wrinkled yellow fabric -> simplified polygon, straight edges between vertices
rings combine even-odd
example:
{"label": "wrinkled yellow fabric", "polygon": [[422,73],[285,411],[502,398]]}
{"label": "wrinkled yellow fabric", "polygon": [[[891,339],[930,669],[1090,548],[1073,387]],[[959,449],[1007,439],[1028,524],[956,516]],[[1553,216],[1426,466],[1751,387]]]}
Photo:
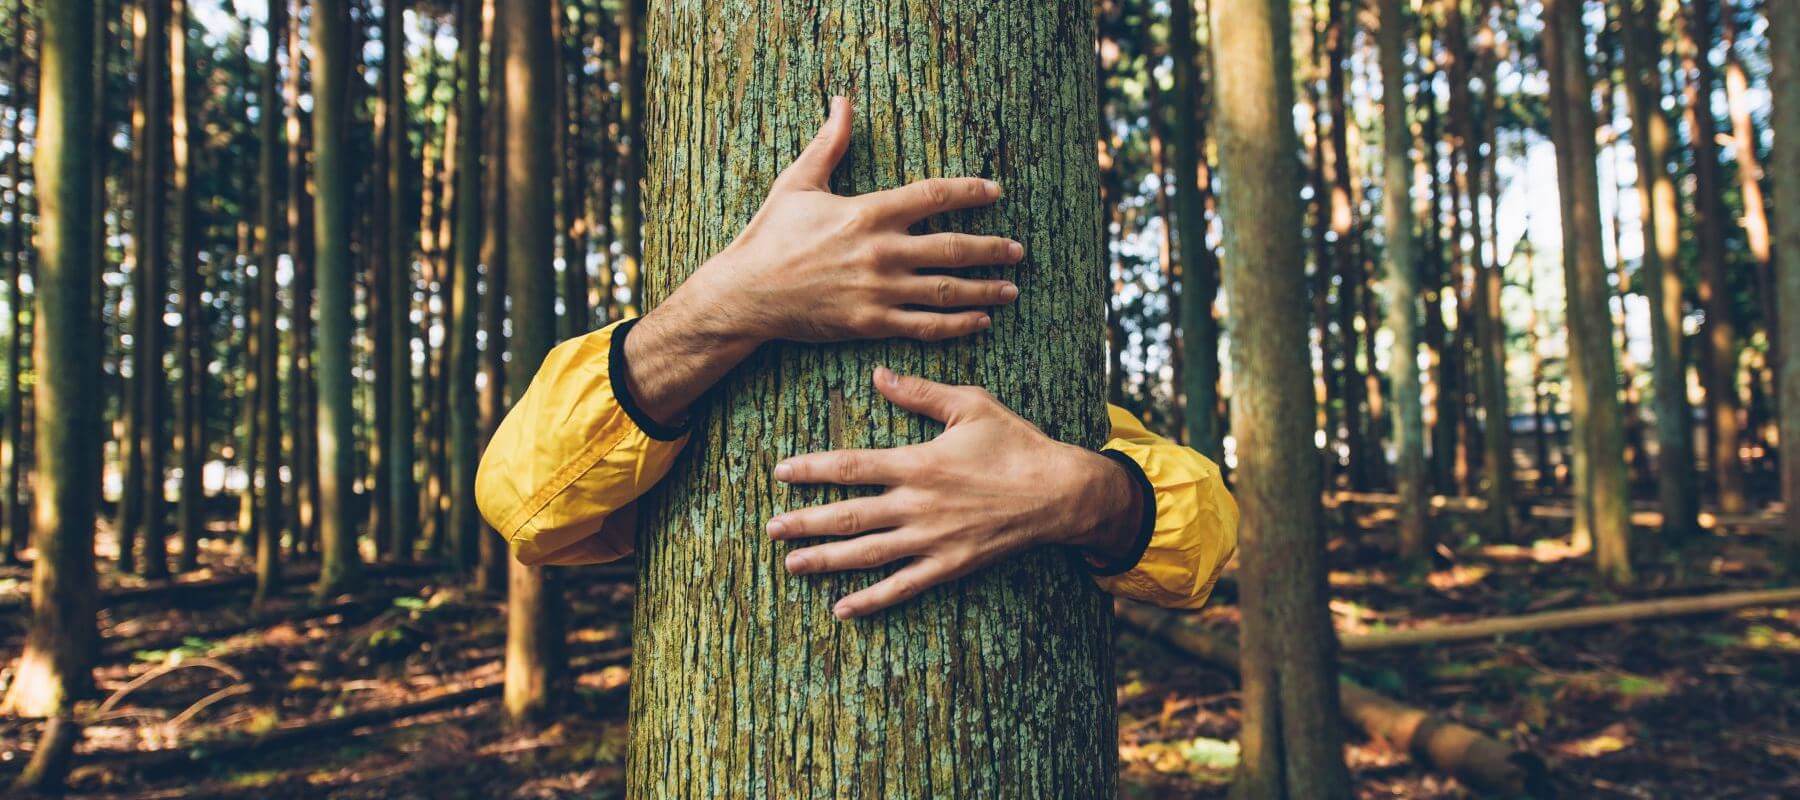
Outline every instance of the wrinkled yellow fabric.
{"label": "wrinkled yellow fabric", "polygon": [[[485,519],[508,541],[514,557],[526,564],[570,565],[612,562],[633,552],[634,502],[665,476],[687,440],[657,441],[632,421],[615,396],[611,380],[609,351],[616,324],[559,345],[547,356],[530,386],[502,421],[483,454],[476,478],[476,501]],[[1156,494],[1155,528],[1142,559],[1128,572],[1095,578],[1108,592],[1167,607],[1194,608],[1204,604],[1219,574],[1235,550],[1238,512],[1216,465],[1198,453],[1154,435],[1124,409],[1109,407],[1112,435],[1104,449],[1117,450],[1142,467]]]}

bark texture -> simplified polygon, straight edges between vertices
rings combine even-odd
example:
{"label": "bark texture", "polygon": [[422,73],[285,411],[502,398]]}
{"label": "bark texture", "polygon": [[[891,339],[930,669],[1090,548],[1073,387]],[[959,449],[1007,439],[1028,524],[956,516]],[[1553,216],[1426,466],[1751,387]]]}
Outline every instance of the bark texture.
{"label": "bark texture", "polygon": [[1232,375],[1232,429],[1239,451],[1258,455],[1242,461],[1235,475],[1241,514],[1244,726],[1239,736],[1243,754],[1235,795],[1248,798],[1349,798],[1350,785],[1343,758],[1333,634],[1327,606],[1321,522],[1319,465],[1312,448],[1314,409],[1311,397],[1301,240],[1300,177],[1292,112],[1294,95],[1288,4],[1283,0],[1214,0],[1210,6],[1215,75],[1228,66],[1232,78],[1214,86],[1213,104],[1224,189],[1225,273]]}
{"label": "bark texture", "polygon": [[34,387],[37,466],[33,536],[37,554],[32,573],[32,609],[24,647],[3,707],[12,715],[45,716],[70,710],[71,702],[92,687],[91,670],[97,647],[93,545],[101,472],[101,430],[99,337],[95,337],[93,250],[98,241],[90,208],[92,157],[84,149],[93,140],[85,135],[94,107],[93,3],[89,0],[60,0],[41,6],[40,93],[35,144],[37,193],[39,205],[37,307],[33,340],[39,375]]}
{"label": "bark texture", "polygon": [[933,591],[913,603],[866,620],[840,624],[829,616],[832,601],[879,578],[878,573],[794,578],[780,566],[788,546],[771,543],[762,527],[771,514],[842,496],[833,490],[780,488],[769,476],[776,461],[798,453],[844,447],[881,447],[923,441],[936,427],[886,404],[869,383],[876,364],[955,383],[980,384],[1056,438],[1095,447],[1104,435],[1102,251],[1092,121],[1097,117],[1092,6],[1077,2],[795,2],[773,10],[751,2],[657,4],[647,22],[646,295],[656,303],[748,221],[775,176],[818,129],[830,94],[847,94],[858,109],[854,139],[835,186],[856,194],[933,176],[977,175],[997,179],[1008,193],[995,208],[946,216],[926,226],[1014,236],[1026,245],[1026,266],[982,271],[1020,282],[1021,300],[996,312],[991,334],[943,346],[896,342],[768,347],[719,385],[697,415],[687,454],[641,508],[628,793],[634,797],[1108,797],[1117,790],[1109,607],[1081,566],[1064,552],[1039,551]]}

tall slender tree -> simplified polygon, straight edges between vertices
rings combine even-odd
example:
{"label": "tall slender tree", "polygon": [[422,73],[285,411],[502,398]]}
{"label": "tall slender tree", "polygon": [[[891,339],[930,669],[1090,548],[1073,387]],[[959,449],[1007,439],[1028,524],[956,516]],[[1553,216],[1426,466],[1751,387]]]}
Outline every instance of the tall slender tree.
{"label": "tall slender tree", "polygon": [[641,262],[642,254],[642,211],[641,188],[644,172],[643,117],[645,71],[642,38],[646,0],[619,0],[617,32],[620,90],[619,115],[619,172],[622,186],[618,216],[619,272],[629,298],[625,306],[626,316],[643,311]]}
{"label": "tall slender tree", "polygon": [[[517,0],[504,3],[497,27],[509,57],[504,62],[506,144],[505,148],[506,258],[511,270],[512,329],[509,385],[526,387],[555,342],[555,277],[551,259],[554,238],[553,151],[551,144],[555,119],[546,114],[559,83],[551,70],[552,42],[550,0]],[[508,624],[504,696],[506,709],[516,722],[545,717],[564,677],[562,601],[549,569],[509,561]]]}
{"label": "tall slender tree", "polygon": [[1383,128],[1383,164],[1382,213],[1385,224],[1384,268],[1387,291],[1387,324],[1392,337],[1390,364],[1392,386],[1390,403],[1393,417],[1401,551],[1406,558],[1418,559],[1426,553],[1428,514],[1421,390],[1418,366],[1418,266],[1416,262],[1412,188],[1413,169],[1411,129],[1405,92],[1407,24],[1401,0],[1380,0],[1378,42],[1382,92]]}
{"label": "tall slender tree", "polygon": [[38,554],[33,566],[31,608],[24,648],[2,707],[23,717],[69,713],[75,700],[90,691],[98,641],[95,618],[98,595],[94,570],[94,538],[101,472],[99,365],[92,250],[100,240],[91,211],[91,137],[86,136],[97,99],[93,93],[95,61],[92,0],[61,0],[41,5],[39,76],[40,82],[35,145],[39,228],[34,353],[39,375],[34,387],[37,486],[34,493],[33,543]]}
{"label": "tall slender tree", "polygon": [[1172,0],[1170,18],[1170,55],[1173,61],[1173,134],[1175,221],[1181,264],[1181,385],[1187,404],[1185,416],[1187,443],[1214,460],[1222,461],[1222,442],[1218,427],[1218,326],[1214,315],[1219,265],[1206,239],[1207,219],[1200,178],[1204,167],[1205,123],[1200,114],[1201,85],[1199,60],[1196,54],[1194,0]]}
{"label": "tall slender tree", "polygon": [[1662,539],[1669,542],[1686,541],[1698,531],[1698,489],[1684,355],[1684,302],[1677,189],[1669,168],[1676,135],[1662,104],[1660,54],[1662,49],[1656,20],[1657,0],[1623,0],[1619,3],[1628,111],[1632,119],[1631,134],[1637,169],[1637,193],[1643,244],[1640,268],[1651,309],[1650,317],[1655,421],[1658,450],[1657,477]]}
{"label": "tall slender tree", "polygon": [[204,489],[202,473],[206,450],[202,407],[207,377],[202,316],[202,279],[199,262],[200,238],[194,182],[199,139],[197,99],[193,87],[196,61],[188,34],[192,19],[188,0],[174,0],[170,19],[173,170],[174,203],[179,239],[177,262],[181,277],[180,293],[181,323],[178,347],[182,387],[177,397],[181,474],[177,525],[182,546],[177,568],[186,572],[198,566],[197,556],[204,527]]}
{"label": "tall slender tree", "polygon": [[477,548],[483,524],[475,507],[474,484],[479,442],[479,407],[475,387],[479,368],[478,340],[480,247],[483,238],[481,146],[483,129],[481,91],[481,0],[459,0],[456,22],[458,41],[458,89],[455,97],[460,128],[456,149],[456,222],[454,230],[455,265],[448,324],[450,355],[448,383],[457,388],[450,392],[449,425],[449,488],[451,499],[448,536],[452,564],[464,572],[479,563]]}
{"label": "tall slender tree", "polygon": [[167,304],[168,239],[167,198],[170,147],[169,66],[169,38],[170,0],[144,0],[146,19],[144,71],[141,76],[145,115],[144,137],[141,143],[142,185],[138,213],[142,225],[135,238],[139,294],[135,297],[138,335],[133,347],[136,386],[139,392],[137,430],[142,461],[141,483],[126,490],[141,492],[142,558],[138,566],[144,576],[154,578],[168,575],[166,547],[165,438],[168,391],[164,361],[165,312]]}
{"label": "tall slender tree", "polygon": [[13,563],[28,543],[30,523],[24,490],[25,450],[23,359],[26,338],[24,326],[24,276],[29,236],[24,216],[23,169],[25,98],[23,94],[26,38],[31,19],[24,0],[14,0],[11,10],[11,42],[8,73],[9,86],[8,133],[11,154],[6,163],[9,203],[6,212],[9,219],[5,248],[0,258],[5,258],[9,332],[4,389],[6,393],[4,446],[5,458],[4,490],[0,492],[0,515],[4,515],[3,544],[0,548],[0,559]]}
{"label": "tall slender tree", "polygon": [[349,20],[347,0],[315,0],[312,7],[313,137],[314,147],[316,272],[318,280],[318,451],[321,488],[320,525],[321,572],[315,592],[323,597],[341,591],[355,579],[359,564],[355,531],[351,523],[353,424],[351,360],[352,267],[349,250],[351,169],[344,139],[348,115]]}
{"label": "tall slender tree", "polygon": [[1232,317],[1228,320],[1232,375],[1232,432],[1239,448],[1260,456],[1240,463],[1236,478],[1241,510],[1243,730],[1239,782],[1244,796],[1262,798],[1348,798],[1350,785],[1343,757],[1333,633],[1327,608],[1317,460],[1312,457],[1312,407],[1308,391],[1302,261],[1295,235],[1302,221],[1294,128],[1288,3],[1283,0],[1214,0],[1210,6],[1214,73],[1233,76],[1213,86],[1213,112],[1220,151],[1225,238],[1224,285]]}
{"label": "tall slender tree", "polygon": [[1598,570],[1613,585],[1629,585],[1633,579],[1630,551],[1629,493],[1623,451],[1623,438],[1604,259],[1601,249],[1595,120],[1580,3],[1575,0],[1546,0],[1545,57],[1551,93],[1553,135],[1557,156],[1559,193],[1563,215],[1563,253],[1571,343],[1570,352],[1571,404],[1575,425],[1575,503],[1586,507]]}
{"label": "tall slender tree", "polygon": [[281,540],[286,517],[283,511],[281,426],[279,372],[281,346],[278,322],[280,303],[277,277],[281,224],[285,219],[283,179],[287,163],[280,58],[286,38],[286,2],[273,0],[267,4],[266,32],[268,45],[259,94],[259,136],[258,265],[257,288],[261,313],[256,325],[260,346],[256,364],[258,388],[257,404],[260,483],[256,554],[257,574],[256,603],[261,604],[279,588]]}
{"label": "tall slender tree", "polygon": [[405,77],[407,69],[404,18],[407,0],[386,0],[383,19],[383,79],[387,87],[383,102],[386,157],[386,227],[384,318],[378,323],[388,326],[388,362],[376,367],[388,373],[388,419],[382,442],[389,530],[375,533],[388,536],[393,557],[408,561],[418,536],[419,502],[414,473],[414,406],[412,335],[412,238],[402,233],[412,229],[408,190],[413,160],[409,140]]}
{"label": "tall slender tree", "polygon": [[[503,76],[507,40],[499,34],[500,0],[487,0],[486,22],[487,28],[489,89],[486,138],[487,170],[482,201],[488,223],[484,226],[481,259],[488,270],[481,312],[484,338],[481,407],[483,441],[491,436],[504,414],[507,383],[504,355],[507,348],[506,311],[508,268],[505,235],[510,223],[505,211],[507,118],[505,105],[508,88]],[[497,532],[481,537],[480,566],[476,578],[476,589],[485,592],[505,591],[510,555],[504,542]]]}

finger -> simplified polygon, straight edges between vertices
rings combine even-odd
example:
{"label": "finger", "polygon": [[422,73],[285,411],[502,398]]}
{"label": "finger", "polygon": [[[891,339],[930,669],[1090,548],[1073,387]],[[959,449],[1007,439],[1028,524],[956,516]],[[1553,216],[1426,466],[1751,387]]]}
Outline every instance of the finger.
{"label": "finger", "polygon": [[946,267],[957,268],[999,264],[1016,264],[1023,258],[1024,250],[1020,243],[1003,237],[983,236],[960,233],[938,233],[905,237],[906,241],[897,248],[900,262],[912,267]]}
{"label": "finger", "polygon": [[778,515],[770,519],[767,525],[767,532],[774,540],[824,536],[845,536],[894,527],[902,523],[904,514],[900,505],[887,495],[864,497],[796,510]]}
{"label": "finger", "polygon": [[874,449],[849,449],[808,454],[792,457],[777,464],[772,475],[776,480],[791,484],[883,485],[892,485],[900,482],[907,472],[905,464],[910,461],[911,446],[884,450]]}
{"label": "finger", "polygon": [[1000,198],[1001,190],[996,182],[977,178],[930,178],[892,189],[865,195],[863,201],[875,207],[878,214],[899,224],[908,225],[930,216],[949,211],[988,205]]}
{"label": "finger", "polygon": [[902,302],[918,305],[945,308],[958,308],[1001,305],[1012,302],[1019,294],[1018,288],[1008,281],[968,279],[949,276],[922,276],[903,282],[900,288]]}
{"label": "finger", "polygon": [[783,563],[790,574],[801,575],[872,569],[919,553],[922,543],[918,537],[910,533],[890,532],[871,534],[849,539],[844,539],[794,550],[787,555]]}
{"label": "finger", "polygon": [[837,619],[845,620],[868,615],[913,599],[927,589],[951,578],[952,574],[939,560],[921,557],[872,586],[842,598],[834,605],[833,614]]}
{"label": "finger", "polygon": [[784,188],[802,188],[828,190],[831,174],[847,149],[850,140],[851,108],[847,98],[835,95],[830,102],[830,113],[813,140],[777,179],[776,186]]}
{"label": "finger", "polygon": [[932,311],[897,310],[890,312],[887,327],[888,335],[934,342],[973,334],[991,327],[991,319],[985,312],[969,311],[950,313],[941,313]]}
{"label": "finger", "polygon": [[879,392],[891,402],[904,409],[946,423],[978,411],[989,398],[985,391],[977,387],[957,386],[940,383],[915,376],[900,375],[884,367],[877,367],[874,376],[874,383]]}

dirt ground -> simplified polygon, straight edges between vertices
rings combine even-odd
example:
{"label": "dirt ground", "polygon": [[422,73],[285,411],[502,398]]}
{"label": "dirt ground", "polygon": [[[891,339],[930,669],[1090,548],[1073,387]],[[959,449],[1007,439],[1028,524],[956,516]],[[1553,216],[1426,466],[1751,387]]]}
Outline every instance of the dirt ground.
{"label": "dirt ground", "polygon": [[[569,653],[581,675],[575,699],[559,722],[530,734],[507,731],[489,687],[497,683],[505,622],[499,604],[417,572],[372,579],[356,594],[315,605],[299,587],[259,612],[248,609],[248,590],[192,592],[115,604],[102,614],[104,664],[97,674],[106,710],[92,709],[68,796],[86,798],[602,798],[622,796],[631,586],[617,570],[565,583],[576,593]],[[1342,666],[1353,680],[1396,699],[1437,711],[1544,757],[1565,797],[1800,798],[1800,608],[1780,608],[1511,637],[1502,640],[1348,656]],[[1429,571],[1399,572],[1383,513],[1338,511],[1331,545],[1333,612],[1341,632],[1390,629],[1627,600],[1777,585],[1761,535],[1728,529],[1641,561],[1641,583],[1626,596],[1597,588],[1588,563],[1540,520],[1509,544],[1484,544],[1453,514],[1438,517],[1444,544]],[[1122,631],[1118,643],[1122,797],[1223,797],[1237,759],[1238,695],[1234,676]],[[1347,754],[1360,798],[1461,798],[1471,792],[1384,744],[1354,734]],[[17,771],[37,742],[38,722],[0,718],[0,778]],[[23,613],[0,613],[1,653],[16,653],[23,635]],[[1234,624],[1232,583],[1226,582],[1200,623]],[[461,698],[428,712],[391,720],[370,714],[438,697]],[[219,545],[206,558],[219,575],[242,569],[241,557]],[[0,572],[0,596],[17,591],[22,571]],[[131,583],[108,573],[107,586]],[[332,731],[310,728],[337,719]]]}

